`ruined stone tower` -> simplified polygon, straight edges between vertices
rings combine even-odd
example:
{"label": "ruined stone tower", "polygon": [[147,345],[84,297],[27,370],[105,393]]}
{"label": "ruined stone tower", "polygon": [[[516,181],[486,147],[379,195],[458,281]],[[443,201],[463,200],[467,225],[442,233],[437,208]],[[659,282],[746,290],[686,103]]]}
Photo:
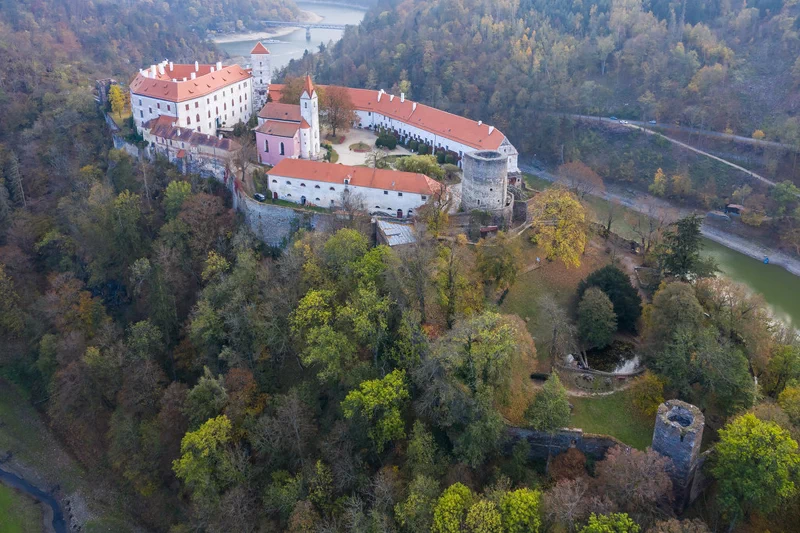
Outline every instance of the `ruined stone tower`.
{"label": "ruined stone tower", "polygon": [[486,151],[469,152],[464,155],[463,164],[462,193],[462,208],[466,211],[479,210],[493,212],[502,210],[506,206],[507,194],[507,156],[496,151]]}
{"label": "ruined stone tower", "polygon": [[702,438],[704,427],[704,414],[695,406],[679,400],[669,400],[659,406],[657,414],[651,449],[672,460],[672,465],[669,472],[672,479],[675,498],[675,508],[680,511],[685,507],[690,497],[692,482],[698,465]]}

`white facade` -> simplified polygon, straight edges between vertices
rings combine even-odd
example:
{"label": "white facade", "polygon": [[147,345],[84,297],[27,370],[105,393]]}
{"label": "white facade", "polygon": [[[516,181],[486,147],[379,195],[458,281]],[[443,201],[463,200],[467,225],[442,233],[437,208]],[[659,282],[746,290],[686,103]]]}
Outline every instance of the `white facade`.
{"label": "white facade", "polygon": [[[316,90],[311,90],[312,94],[308,94],[308,90],[304,89],[300,99],[301,116],[307,122],[310,127],[310,142],[307,150],[308,156],[301,156],[306,159],[319,159],[321,150],[320,143],[320,130],[318,100],[318,94]],[[301,135],[301,154],[305,151],[302,146],[303,140]],[[306,85],[310,87],[310,79]]]}
{"label": "white facade", "polygon": [[[203,96],[178,102],[135,93],[131,90],[131,108],[137,129],[141,131],[142,125],[150,120],[163,115],[175,117],[180,127],[187,128],[205,134],[216,135],[218,127],[232,127],[240,121],[247,122],[255,111],[261,109],[253,103],[253,87],[252,78],[231,83]],[[194,83],[190,79],[181,83]],[[214,69],[222,68],[221,62]]]}
{"label": "white facade", "polygon": [[[376,129],[381,127],[395,130],[405,137],[423,141],[430,146],[447,150],[457,153],[462,158],[465,153],[482,150],[428,131],[373,111],[367,111],[357,110],[358,123],[360,127]],[[497,150],[508,156],[508,172],[519,172],[517,157],[517,151],[506,138]],[[382,95],[387,99],[391,95]]]}
{"label": "white facade", "polygon": [[260,110],[267,102],[268,89],[271,82],[271,62],[269,53],[251,53],[251,64],[253,80],[253,86],[254,112]]}
{"label": "white facade", "polygon": [[414,215],[417,210],[428,201],[429,196],[416,193],[377,189],[341,183],[336,183],[286,177],[269,174],[269,188],[272,193],[277,193],[279,199],[300,204],[314,205],[328,208],[341,205],[344,191],[348,190],[351,194],[356,194],[363,203],[366,210],[371,213],[383,213],[396,216],[401,209],[403,216]]}

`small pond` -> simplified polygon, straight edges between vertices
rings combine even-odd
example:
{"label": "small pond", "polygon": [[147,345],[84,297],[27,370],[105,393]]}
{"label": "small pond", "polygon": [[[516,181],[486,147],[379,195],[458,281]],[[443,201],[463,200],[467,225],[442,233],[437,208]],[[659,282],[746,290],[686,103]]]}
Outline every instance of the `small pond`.
{"label": "small pond", "polygon": [[598,350],[588,350],[587,357],[591,369],[618,374],[626,374],[634,372],[640,367],[640,358],[635,352],[635,347],[632,343],[616,340],[604,349]]}

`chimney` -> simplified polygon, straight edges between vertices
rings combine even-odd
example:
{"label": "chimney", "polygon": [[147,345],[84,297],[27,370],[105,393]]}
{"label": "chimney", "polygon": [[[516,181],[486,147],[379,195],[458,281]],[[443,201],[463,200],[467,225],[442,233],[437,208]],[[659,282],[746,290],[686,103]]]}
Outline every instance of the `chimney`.
{"label": "chimney", "polygon": [[215,67],[213,66],[210,67],[210,71],[211,73],[215,72]]}
{"label": "chimney", "polygon": [[195,72],[198,72],[199,70],[199,62],[197,61],[195,61]]}
{"label": "chimney", "polygon": [[392,93],[390,96],[390,102],[394,101],[393,100],[394,96]]}
{"label": "chimney", "polygon": [[156,65],[151,65],[150,69],[152,78],[155,78],[157,73],[157,69]]}
{"label": "chimney", "polygon": [[405,96],[403,92],[401,92],[400,95],[400,99],[401,103],[404,103]]}
{"label": "chimney", "polygon": [[491,135],[495,128],[492,126],[490,126],[489,129],[489,135]]}
{"label": "chimney", "polygon": [[183,77],[183,82],[186,82],[187,80],[187,78],[185,77]]}
{"label": "chimney", "polygon": [[478,126],[481,126],[482,125],[482,121],[479,120],[478,122]]}
{"label": "chimney", "polygon": [[382,94],[383,94],[383,90],[381,89],[378,93],[377,97],[377,101],[380,102]]}
{"label": "chimney", "polygon": [[191,80],[195,80],[196,78],[196,73],[194,72],[192,72],[190,76],[191,76]]}
{"label": "chimney", "polygon": [[222,62],[219,62],[219,60],[216,64],[216,70],[218,71],[222,69]]}
{"label": "chimney", "polygon": [[171,60],[169,63],[169,69],[171,73],[174,69],[174,64]]}
{"label": "chimney", "polygon": [[417,104],[418,103],[414,102],[412,104],[412,113],[416,110]]}
{"label": "chimney", "polygon": [[160,75],[164,75],[165,72],[163,64],[160,64],[158,67],[159,73]]}

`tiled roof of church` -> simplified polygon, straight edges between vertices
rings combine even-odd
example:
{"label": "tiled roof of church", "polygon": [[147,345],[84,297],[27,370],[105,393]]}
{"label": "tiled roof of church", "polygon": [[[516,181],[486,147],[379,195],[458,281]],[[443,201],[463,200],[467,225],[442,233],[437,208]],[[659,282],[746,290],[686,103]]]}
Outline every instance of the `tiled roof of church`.
{"label": "tiled roof of church", "polygon": [[282,160],[271,169],[267,174],[274,176],[330,183],[344,184],[345,179],[349,179],[349,185],[385,190],[430,195],[442,188],[440,183],[422,174],[356,166],[351,166],[306,160],[286,158]]}
{"label": "tiled roof of church", "polygon": [[[445,138],[452,140],[477,149],[486,149],[497,150],[506,138],[501,131],[486,124],[406,99],[402,102],[400,97],[373,90],[346,88],[356,110],[374,112]],[[272,98],[279,99],[284,86],[280,84],[271,84],[269,90]],[[326,86],[318,86],[324,90]]]}
{"label": "tiled roof of church", "polygon": [[280,137],[293,138],[297,133],[300,127],[300,124],[293,122],[284,122],[268,120],[255,129],[256,132]]}
{"label": "tiled roof of church", "polygon": [[250,54],[270,54],[269,50],[259,41],[251,51]]}
{"label": "tiled roof of church", "polygon": [[260,110],[258,116],[263,119],[295,122],[299,123],[302,119],[300,105],[286,104],[278,102],[269,102]]}
{"label": "tiled roof of church", "polygon": [[300,129],[310,129],[310,126],[307,121],[304,118],[301,120]]}
{"label": "tiled roof of church", "polygon": [[[199,65],[197,71],[194,64],[174,64],[171,71],[168,66],[164,67],[164,75],[157,69],[155,78],[144,75],[147,71],[137,73],[130,85],[133,94],[140,95],[173,102],[180,102],[200,97],[227,86],[250,79],[252,74],[238,65],[223,66],[220,70],[210,71],[215,65]],[[196,74],[196,79],[190,79],[192,73]],[[188,81],[181,81],[186,77]]]}

